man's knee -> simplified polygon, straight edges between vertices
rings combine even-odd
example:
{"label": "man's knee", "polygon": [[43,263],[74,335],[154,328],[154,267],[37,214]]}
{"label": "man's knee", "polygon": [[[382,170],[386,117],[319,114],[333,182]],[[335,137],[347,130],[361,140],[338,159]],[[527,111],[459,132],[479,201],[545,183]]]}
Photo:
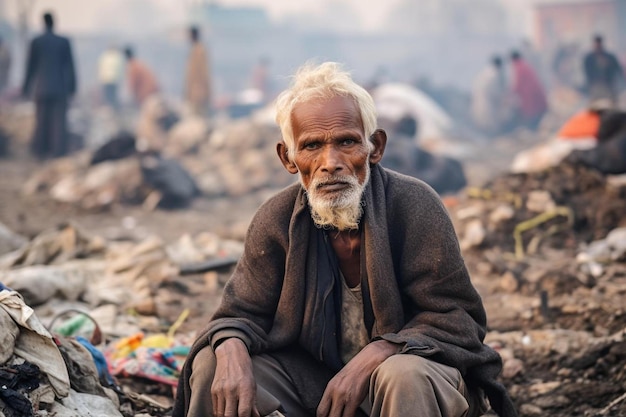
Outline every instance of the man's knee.
{"label": "man's knee", "polygon": [[419,356],[402,354],[390,357],[377,368],[372,376],[370,388],[370,399],[376,408],[386,409],[388,415],[415,415],[414,404],[421,404],[421,415],[461,416],[466,414],[469,406],[467,389],[460,373],[457,369],[430,360]]}
{"label": "man's knee", "polygon": [[192,392],[196,389],[207,390],[211,387],[215,372],[216,360],[214,353],[211,347],[205,347],[199,351],[193,360],[192,365],[192,373],[190,379],[190,385]]}
{"label": "man's knee", "polygon": [[393,394],[403,395],[407,393],[423,398],[436,397],[447,394],[464,396],[465,384],[460,372],[456,369],[416,355],[394,355],[389,358],[375,370],[371,380],[372,386],[377,393],[386,395]]}
{"label": "man's knee", "polygon": [[400,384],[404,386],[424,383],[431,384],[437,381],[446,382],[457,389],[462,383],[462,377],[457,369],[438,363],[417,355],[400,354],[392,356],[385,361],[375,370],[374,376],[378,382]]}

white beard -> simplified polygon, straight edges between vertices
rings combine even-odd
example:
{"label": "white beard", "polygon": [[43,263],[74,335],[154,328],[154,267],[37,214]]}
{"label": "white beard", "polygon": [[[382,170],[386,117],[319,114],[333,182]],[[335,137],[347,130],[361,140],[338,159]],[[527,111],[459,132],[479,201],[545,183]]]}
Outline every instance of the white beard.
{"label": "white beard", "polygon": [[[308,202],[314,222],[319,228],[335,228],[341,231],[358,229],[359,224],[363,211],[361,200],[364,191],[370,176],[370,169],[369,164],[366,164],[366,176],[364,182],[361,184],[356,176],[333,175],[323,178],[314,179],[310,184],[307,190]],[[327,197],[318,193],[318,187],[323,184],[332,181],[341,181],[349,184],[349,188],[338,196],[332,197]]]}

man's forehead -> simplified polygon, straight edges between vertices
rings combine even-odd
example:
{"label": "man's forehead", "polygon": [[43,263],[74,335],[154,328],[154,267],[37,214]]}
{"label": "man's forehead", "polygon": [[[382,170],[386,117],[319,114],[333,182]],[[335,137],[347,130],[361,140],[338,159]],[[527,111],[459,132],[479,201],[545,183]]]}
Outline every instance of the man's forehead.
{"label": "man's forehead", "polygon": [[291,117],[294,128],[304,128],[310,125],[317,126],[326,123],[351,128],[353,127],[362,128],[361,114],[355,100],[349,96],[336,96],[329,98],[315,98],[296,104],[293,109]]}

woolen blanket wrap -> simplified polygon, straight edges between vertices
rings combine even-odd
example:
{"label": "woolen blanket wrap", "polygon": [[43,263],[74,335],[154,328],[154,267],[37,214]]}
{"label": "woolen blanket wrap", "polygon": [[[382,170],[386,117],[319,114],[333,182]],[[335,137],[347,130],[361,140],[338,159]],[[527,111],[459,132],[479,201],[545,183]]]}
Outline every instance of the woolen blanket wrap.
{"label": "woolen blanket wrap", "polygon": [[[362,221],[362,279],[365,321],[373,340],[382,339],[403,345],[402,353],[420,355],[459,369],[468,385],[483,388],[495,412],[502,417],[515,417],[517,413],[503,385],[496,380],[502,366],[500,355],[483,343],[486,330],[486,315],[480,297],[473,286],[461,255],[455,231],[446,210],[437,194],[422,181],[385,169],[378,165],[372,165],[370,181],[364,192],[364,213]],[[266,352],[274,354],[295,383],[304,405],[314,411],[329,379],[337,370],[316,353],[323,351],[312,316],[319,308],[310,289],[315,288],[316,266],[315,251],[310,250],[312,223],[305,192],[300,184],[294,184],[271,198],[259,208],[248,229],[244,253],[225,287],[221,305],[192,348],[180,379],[173,416],[185,416],[190,396],[191,362],[199,350],[233,334],[245,341],[251,355]]]}

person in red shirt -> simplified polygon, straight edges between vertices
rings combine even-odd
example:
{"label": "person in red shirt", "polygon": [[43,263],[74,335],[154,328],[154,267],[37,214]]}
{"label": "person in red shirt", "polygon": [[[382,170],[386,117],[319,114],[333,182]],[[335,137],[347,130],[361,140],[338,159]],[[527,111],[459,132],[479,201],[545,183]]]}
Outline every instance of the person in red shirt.
{"label": "person in red shirt", "polygon": [[135,102],[140,105],[150,96],[158,92],[159,90],[159,86],[156,77],[146,64],[137,59],[132,48],[128,47],[124,51],[127,61],[127,80],[129,90]]}
{"label": "person in red shirt", "polygon": [[515,51],[511,53],[512,69],[512,86],[513,92],[516,98],[518,123],[522,125],[534,130],[537,128],[543,116],[548,111],[548,105],[545,90],[533,68],[523,59],[519,52]]}

